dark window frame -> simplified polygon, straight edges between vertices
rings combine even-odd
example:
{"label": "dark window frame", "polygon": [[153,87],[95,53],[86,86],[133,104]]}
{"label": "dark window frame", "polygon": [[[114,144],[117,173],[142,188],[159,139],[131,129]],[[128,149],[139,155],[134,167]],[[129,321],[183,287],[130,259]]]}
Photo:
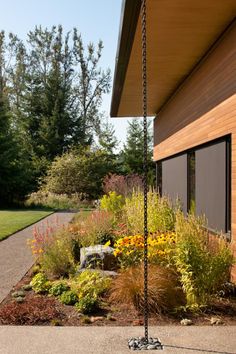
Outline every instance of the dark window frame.
{"label": "dark window frame", "polygon": [[162,195],[162,161],[157,161],[156,164],[156,189],[161,197]]}
{"label": "dark window frame", "polygon": [[225,185],[226,191],[226,219],[225,223],[226,227],[226,235],[227,235],[230,240],[231,238],[231,232],[232,224],[231,226],[232,220],[231,221],[232,203],[232,177],[231,173],[232,169],[232,144],[231,135],[227,136],[225,142],[226,140],[226,187]]}
{"label": "dark window frame", "polygon": [[[187,151],[187,207],[188,213],[191,209],[191,188],[192,190],[191,181],[191,168],[190,163],[191,159],[191,155],[194,156],[194,161],[195,159],[195,151],[197,150],[190,149],[192,150]],[[195,183],[196,177],[194,174],[194,193],[195,191]],[[194,195],[194,200],[196,199]],[[195,172],[194,173],[195,175]]]}

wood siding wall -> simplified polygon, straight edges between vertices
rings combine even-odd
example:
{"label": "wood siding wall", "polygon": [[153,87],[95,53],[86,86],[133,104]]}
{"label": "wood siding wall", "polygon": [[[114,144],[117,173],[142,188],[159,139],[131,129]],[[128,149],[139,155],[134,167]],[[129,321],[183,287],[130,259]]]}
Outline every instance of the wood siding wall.
{"label": "wood siding wall", "polygon": [[[154,122],[154,160],[157,161],[185,150],[226,135],[231,134],[232,150],[232,169],[231,173],[232,179],[231,185],[232,191],[232,213],[231,217],[232,223],[232,239],[231,244],[236,258],[236,24],[234,24],[231,29],[227,32],[217,45],[202,62],[190,77],[187,78],[185,82],[173,96],[158,115]],[[233,278],[236,282],[236,266],[232,272]]]}

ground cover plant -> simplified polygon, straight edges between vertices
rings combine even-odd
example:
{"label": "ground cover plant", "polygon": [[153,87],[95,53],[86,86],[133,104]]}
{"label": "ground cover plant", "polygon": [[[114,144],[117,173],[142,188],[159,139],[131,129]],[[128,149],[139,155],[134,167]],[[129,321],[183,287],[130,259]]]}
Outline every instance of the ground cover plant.
{"label": "ground cover plant", "polygon": [[17,210],[0,210],[0,241],[6,238],[10,235],[32,224],[53,213],[53,211],[45,210],[29,210],[25,209],[21,210]]}
{"label": "ground cover plant", "polygon": [[44,298],[31,296],[22,303],[13,302],[7,303],[4,307],[0,309],[0,319],[2,324],[10,324],[21,325],[28,324],[26,325],[42,324],[50,322],[51,320],[55,320],[55,318],[60,319],[61,315],[56,305],[56,301],[52,298]]}
{"label": "ground cover plant", "polygon": [[74,305],[77,310],[82,313],[90,313],[99,308],[100,302],[101,302],[100,297],[102,295],[108,290],[110,283],[109,277],[103,276],[97,271],[92,272],[89,270],[82,272],[81,274],[71,275],[70,278],[65,278],[62,280],[51,280],[42,272],[35,274],[31,281],[30,285],[35,293],[47,295],[56,297],[62,304],[69,305]]}

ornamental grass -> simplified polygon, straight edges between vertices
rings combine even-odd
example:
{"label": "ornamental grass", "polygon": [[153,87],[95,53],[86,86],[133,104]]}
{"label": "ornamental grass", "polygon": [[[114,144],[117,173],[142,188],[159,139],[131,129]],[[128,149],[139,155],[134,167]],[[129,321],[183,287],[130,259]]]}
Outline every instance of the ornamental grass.
{"label": "ornamental grass", "polygon": [[[178,280],[178,278],[175,272],[169,268],[165,268],[157,265],[149,265],[148,303],[149,314],[157,314],[170,312],[180,306],[185,304],[185,298]],[[143,264],[127,268],[122,270],[118,277],[112,282],[110,300],[115,302],[134,306],[136,310],[143,311],[144,307],[144,287]]]}
{"label": "ornamental grass", "polygon": [[[150,189],[147,194],[148,204],[148,228],[149,232],[164,232],[173,231],[175,226],[175,210],[172,206],[170,202],[166,197],[162,197],[154,190]],[[143,219],[144,208],[143,201],[143,193],[138,190],[134,190],[131,196],[125,199],[125,204],[123,209],[124,215],[124,219],[127,224],[130,234],[134,234],[133,235],[142,233],[144,228]]]}

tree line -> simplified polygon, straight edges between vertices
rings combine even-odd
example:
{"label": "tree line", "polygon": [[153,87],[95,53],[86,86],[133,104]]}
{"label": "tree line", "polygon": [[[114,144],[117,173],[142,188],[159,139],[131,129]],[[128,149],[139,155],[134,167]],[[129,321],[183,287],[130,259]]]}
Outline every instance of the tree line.
{"label": "tree line", "polygon": [[[88,153],[93,154],[103,154],[104,173],[142,173],[140,155],[143,145],[141,124],[135,120],[129,126],[126,144],[120,153],[116,153],[117,142],[112,125],[108,123],[101,111],[103,95],[109,93],[111,88],[111,73],[109,69],[104,70],[99,66],[103,48],[102,40],[96,44],[90,43],[85,46],[77,28],[65,34],[61,25],[49,29],[39,26],[30,31],[25,42],[12,33],[6,35],[4,31],[0,32],[0,204],[11,203],[24,198],[28,193],[37,190],[40,181],[50,168],[53,161],[72,151],[82,154]],[[151,164],[151,134],[149,140],[150,145],[149,158]]]}

